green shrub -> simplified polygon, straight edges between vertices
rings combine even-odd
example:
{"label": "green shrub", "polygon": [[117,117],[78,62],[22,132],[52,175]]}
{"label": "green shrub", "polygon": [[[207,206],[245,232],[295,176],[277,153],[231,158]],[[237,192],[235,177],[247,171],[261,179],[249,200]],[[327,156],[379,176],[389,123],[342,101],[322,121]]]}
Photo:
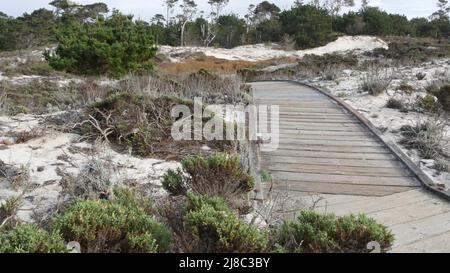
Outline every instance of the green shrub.
{"label": "green shrub", "polygon": [[210,198],[203,196],[199,196],[189,195],[190,205],[184,217],[185,222],[193,237],[193,252],[221,253],[255,253],[267,251],[268,241],[268,234],[254,226],[248,224],[237,218],[227,205],[225,200],[218,198]]}
{"label": "green shrub", "polygon": [[439,105],[437,101],[436,102],[436,97],[432,96],[434,95],[427,94],[425,97],[421,98],[418,99],[418,103],[419,107],[428,111],[434,112],[438,110],[439,109]]}
{"label": "green shrub", "polygon": [[405,93],[410,94],[414,92],[415,91],[414,87],[407,83],[407,82],[403,82],[399,85],[398,90],[399,90]]}
{"label": "green shrub", "polygon": [[[237,196],[241,196],[253,190],[254,186],[254,180],[243,168],[239,157],[221,153],[217,153],[207,157],[197,156],[191,156],[185,157],[182,161],[183,170],[179,170],[176,172],[169,172],[164,178],[163,184],[166,190],[172,193],[181,193],[189,191],[199,195],[204,195],[212,197],[217,196],[229,199]],[[183,172],[187,174],[185,177]]]}
{"label": "green shrub", "polygon": [[450,84],[440,87],[440,90],[434,91],[433,95],[434,95],[437,97],[438,101],[442,106],[442,108],[446,111],[450,111]]}
{"label": "green shrub", "polygon": [[144,70],[148,71],[152,69],[151,59],[155,56],[156,48],[154,45],[153,36],[148,26],[141,22],[134,22],[132,17],[123,15],[115,10],[110,18],[99,18],[95,23],[83,24],[74,24],[64,27],[56,32],[56,37],[59,43],[58,47],[54,53],[46,52],[45,57],[51,66],[56,69],[78,74],[89,75],[106,75],[119,77],[131,72]]}
{"label": "green shrub", "polygon": [[20,225],[8,233],[0,234],[0,253],[62,253],[67,252],[65,244],[63,240],[58,232],[49,233],[46,231],[33,224],[28,224],[26,225]]}
{"label": "green shrub", "polygon": [[66,240],[79,242],[84,252],[121,252],[125,253],[156,252],[166,252],[170,244],[170,235],[166,227],[151,216],[147,214],[140,208],[129,205],[125,206],[121,204],[103,200],[97,201],[80,201],[74,204],[65,214],[58,216],[55,220],[55,226],[61,233]]}
{"label": "green shrub", "polygon": [[0,231],[2,230],[11,228],[18,224],[19,221],[16,216],[20,208],[23,204],[22,198],[20,197],[13,196],[8,198],[2,202],[0,202]]}
{"label": "green shrub", "polygon": [[281,251],[295,253],[302,253],[300,252],[313,253],[342,252],[368,252],[367,244],[373,241],[378,242],[384,250],[390,247],[394,240],[393,235],[389,232],[385,226],[379,224],[374,220],[364,215],[354,216],[337,217],[334,215],[323,215],[310,211],[303,211],[296,220],[284,222],[275,232],[274,237]]}
{"label": "green shrub", "polygon": [[388,108],[393,109],[404,110],[406,108],[402,101],[399,100],[394,98],[390,98],[387,103],[386,106]]}
{"label": "green shrub", "polygon": [[17,214],[18,211],[22,205],[22,198],[20,197],[14,196],[8,198],[2,202],[0,204],[0,223],[8,217],[12,216]]}
{"label": "green shrub", "polygon": [[325,9],[321,7],[317,7],[313,5],[299,5],[289,10],[283,11],[280,15],[280,22],[285,33],[294,37],[298,48],[302,49],[321,46],[336,39],[337,37],[332,31],[332,21],[329,15]]}
{"label": "green shrub", "polygon": [[186,186],[184,183],[183,175],[181,171],[182,170],[172,171],[174,170],[169,170],[163,177],[163,179],[162,184],[165,190],[174,195],[182,195],[186,193]]}

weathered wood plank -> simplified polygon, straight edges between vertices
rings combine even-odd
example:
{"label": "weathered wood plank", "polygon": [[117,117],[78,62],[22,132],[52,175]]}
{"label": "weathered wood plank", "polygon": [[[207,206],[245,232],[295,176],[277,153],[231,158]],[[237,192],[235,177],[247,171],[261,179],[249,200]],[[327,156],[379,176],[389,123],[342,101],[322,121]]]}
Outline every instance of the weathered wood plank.
{"label": "weathered wood plank", "polygon": [[363,168],[368,167],[391,168],[400,168],[404,166],[397,160],[377,160],[351,159],[329,158],[320,158],[298,157],[287,157],[280,154],[276,154],[278,155],[268,157],[264,156],[263,161],[266,164],[286,163],[295,164],[299,166],[306,165],[323,165],[324,167],[329,166],[337,166],[358,167]]}
{"label": "weathered wood plank", "polygon": [[[338,164],[340,159],[353,159],[365,161],[370,160],[375,160],[396,161],[395,156],[387,152],[385,153],[336,153],[330,152],[306,151],[282,149],[278,149],[278,150],[274,152],[262,153],[269,156],[294,157],[308,159],[320,158],[329,159],[335,159],[331,164]],[[290,158],[286,159],[288,163],[293,159]],[[403,166],[402,164],[398,163],[399,166]],[[276,157],[274,161],[278,161]],[[296,163],[293,160],[292,163]]]}
{"label": "weathered wood plank", "polygon": [[390,186],[370,185],[353,185],[343,184],[321,183],[299,182],[295,182],[295,183],[287,181],[278,183],[274,186],[274,190],[281,190],[285,191],[317,193],[332,194],[346,195],[369,196],[376,196],[378,197],[390,195],[394,193],[404,192],[413,189],[413,187],[394,187]]}
{"label": "weathered wood plank", "polygon": [[359,125],[358,124],[346,123],[335,124],[331,123],[316,124],[312,123],[295,123],[297,124],[292,124],[288,125],[284,124],[280,124],[279,126],[276,126],[276,124],[271,124],[272,128],[277,128],[289,130],[295,129],[306,130],[318,130],[339,131],[360,130],[364,129]]}
{"label": "weathered wood plank", "polygon": [[450,253],[450,231],[446,231],[446,232],[423,239],[410,244],[402,245],[398,245],[392,249],[391,253]]}
{"label": "weathered wood plank", "polygon": [[334,136],[337,138],[357,136],[362,136],[370,138],[374,138],[371,136],[369,132],[363,130],[351,131],[337,131],[305,130],[281,130],[279,131],[283,134],[280,138],[286,137],[299,136]]}
{"label": "weathered wood plank", "polygon": [[329,119],[325,118],[315,119],[308,119],[304,118],[302,119],[293,119],[279,118],[278,120],[272,119],[268,120],[271,122],[276,121],[280,123],[280,124],[291,125],[309,123],[321,124],[334,123],[339,123],[348,124],[355,123],[355,124],[359,123],[358,121],[349,119]]}
{"label": "weathered wood plank", "polygon": [[411,172],[404,168],[397,168],[363,167],[355,167],[332,165],[327,166],[321,165],[313,165],[285,163],[277,163],[273,164],[263,164],[263,167],[268,170],[273,171],[294,172],[322,174],[352,175],[359,175],[381,177],[399,177],[412,176]]}
{"label": "weathered wood plank", "polygon": [[379,177],[368,176],[348,175],[315,174],[298,172],[296,173],[290,172],[276,171],[272,171],[271,174],[275,181],[307,182],[315,183],[316,182],[333,184],[334,183],[357,185],[397,186],[403,186],[407,187],[416,186],[420,186],[420,183],[412,177],[385,177],[380,175]]}
{"label": "weathered wood plank", "polygon": [[399,245],[406,245],[410,244],[436,236],[450,231],[450,212],[446,213],[440,214],[430,217],[402,224],[391,226],[391,229],[396,236],[396,240],[394,243],[394,248]]}
{"label": "weathered wood plank", "polygon": [[365,147],[351,146],[353,147],[345,146],[323,146],[311,145],[289,144],[280,144],[279,147],[281,149],[287,149],[305,151],[316,151],[331,152],[354,153],[387,153],[387,149],[386,151],[383,147]]}
{"label": "weathered wood plank", "polygon": [[327,210],[338,215],[359,214],[357,213],[373,214],[387,210],[400,207],[407,206],[415,207],[415,205],[424,201],[429,202],[434,202],[435,200],[434,196],[431,196],[422,189],[411,190],[411,191],[394,194],[381,198],[376,198],[368,200],[362,200],[350,202],[346,202],[337,204],[333,204],[329,203],[318,206],[317,209],[319,209],[326,206]]}
{"label": "weathered wood plank", "polygon": [[375,140],[352,140],[348,141],[344,140],[324,140],[320,139],[314,140],[308,139],[284,138],[283,137],[280,141],[281,144],[291,144],[308,145],[329,146],[333,146],[364,147],[384,147],[384,145],[379,142]]}

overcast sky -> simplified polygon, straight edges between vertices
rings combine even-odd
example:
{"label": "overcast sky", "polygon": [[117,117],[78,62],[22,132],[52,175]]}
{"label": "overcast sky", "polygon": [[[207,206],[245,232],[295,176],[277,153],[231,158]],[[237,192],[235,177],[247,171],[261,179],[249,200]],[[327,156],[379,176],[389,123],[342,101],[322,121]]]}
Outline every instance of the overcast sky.
{"label": "overcast sky", "polygon": [[[97,2],[102,2],[107,3],[110,8],[115,8],[125,13],[134,14],[136,18],[140,18],[144,20],[148,20],[158,13],[165,14],[165,8],[163,5],[163,0],[78,0],[77,3],[87,4]],[[417,17],[427,17],[436,10],[436,4],[437,0],[371,0],[370,3],[392,13],[404,14],[410,18]],[[18,16],[26,12],[30,12],[39,8],[44,7],[51,8],[47,5],[50,0],[0,0],[0,11],[12,16]],[[234,13],[245,14],[247,7],[251,4],[256,4],[264,0],[231,0],[226,10],[227,13]],[[289,8],[295,0],[270,0],[268,1],[274,3],[283,9]],[[196,0],[200,9],[208,10],[207,0]],[[359,4],[361,0],[355,0]]]}

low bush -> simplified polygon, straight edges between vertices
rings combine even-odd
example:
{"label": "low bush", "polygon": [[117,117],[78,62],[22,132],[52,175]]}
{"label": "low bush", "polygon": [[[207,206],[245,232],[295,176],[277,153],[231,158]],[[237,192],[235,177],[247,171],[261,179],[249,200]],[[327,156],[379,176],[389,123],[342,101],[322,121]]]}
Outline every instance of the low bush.
{"label": "low bush", "polygon": [[192,244],[192,251],[196,252],[209,253],[257,253],[267,251],[268,243],[268,234],[254,226],[247,224],[238,218],[230,209],[227,205],[225,200],[218,198],[211,198],[203,196],[199,196],[189,195],[189,205],[184,217],[187,228],[191,234],[193,239]]}
{"label": "low bush", "polygon": [[321,73],[322,79],[330,81],[332,80],[336,80],[339,76],[341,72],[341,68],[339,67],[331,66],[327,66],[329,67],[325,67]]}
{"label": "low bush", "polygon": [[450,161],[448,159],[442,158],[437,158],[433,167],[436,170],[440,172],[450,172]]}
{"label": "low bush", "polygon": [[311,72],[315,75],[331,75],[337,76],[339,71],[342,71],[342,69],[346,69],[353,68],[358,66],[358,59],[355,55],[351,54],[345,54],[347,55],[339,54],[325,54],[321,56],[315,55],[307,55],[302,58],[299,62],[296,69],[299,70],[307,70]]}
{"label": "low bush", "polygon": [[410,94],[414,92],[415,91],[414,87],[409,84],[406,82],[402,82],[397,89],[407,94]]}
{"label": "low bush", "polygon": [[369,93],[370,95],[377,96],[385,92],[388,88],[390,84],[392,79],[390,73],[385,69],[378,67],[371,67],[368,71],[363,77],[361,81],[360,86],[362,90]]}
{"label": "low bush", "polygon": [[15,218],[20,208],[23,204],[22,198],[20,197],[14,196],[8,198],[0,203],[0,230],[10,228],[16,225],[18,221]]}
{"label": "low bush", "polygon": [[163,182],[165,189],[173,194],[179,194],[189,192],[200,195],[204,195],[212,197],[216,196],[225,198],[231,201],[238,199],[253,190],[254,186],[254,179],[244,170],[239,157],[237,156],[219,153],[207,157],[197,156],[191,156],[185,157],[182,161],[182,170],[168,172],[164,177]]}
{"label": "low bush", "polygon": [[11,66],[6,69],[5,68],[4,75],[9,76],[19,76],[24,75],[35,76],[33,75],[45,76],[49,77],[50,76],[58,75],[54,69],[47,63],[43,61],[26,61],[28,62],[18,64],[15,66]]}
{"label": "low bush", "polygon": [[296,220],[284,222],[274,233],[275,242],[277,243],[278,251],[294,253],[318,253],[341,252],[368,252],[367,245],[371,241],[379,242],[383,251],[391,246],[394,240],[393,236],[385,226],[379,224],[374,220],[364,215],[339,217],[332,215],[323,215],[310,211],[303,211]]}
{"label": "low bush", "polygon": [[4,93],[3,97],[4,111],[9,115],[15,115],[21,113],[43,114],[57,111],[55,110],[65,111],[77,109],[86,105],[97,99],[102,99],[106,94],[110,92],[109,88],[105,86],[100,86],[90,83],[82,83],[70,82],[66,85],[62,86],[55,81],[43,79],[35,79],[21,84],[17,84],[5,81],[0,82],[0,93]]}
{"label": "low bush", "polygon": [[372,52],[366,53],[373,57],[382,57],[394,60],[395,61],[400,64],[419,64],[424,62],[429,61],[435,58],[444,58],[450,56],[450,47],[437,44],[434,46],[430,46],[430,43],[426,41],[402,41],[402,39],[399,41],[394,41],[389,43],[389,47],[386,49],[382,48],[376,49]]}
{"label": "low bush", "polygon": [[418,80],[420,81],[425,79],[427,75],[428,74],[420,72],[416,74],[416,76],[417,80]]}
{"label": "low bush", "polygon": [[142,208],[134,206],[130,204],[124,205],[119,202],[113,202],[102,200],[97,201],[81,201],[77,202],[65,213],[56,217],[55,222],[55,228],[61,231],[62,236],[68,241],[76,241],[80,243],[83,252],[94,253],[101,252],[105,253],[118,252],[126,253],[161,252],[165,252],[169,249],[171,238],[170,234],[165,226],[157,221],[154,217],[148,215]]}
{"label": "low bush", "polygon": [[435,96],[428,94],[424,97],[420,97],[418,100],[418,106],[423,109],[427,111],[433,112],[437,112],[439,109],[440,108],[436,98]]}
{"label": "low bush", "polygon": [[394,98],[390,98],[387,103],[386,106],[388,108],[392,109],[405,110],[406,108],[403,102],[399,100]]}
{"label": "low bush", "polygon": [[408,148],[415,149],[419,152],[420,156],[426,159],[434,159],[438,157],[442,152],[442,146],[445,134],[444,129],[445,123],[438,120],[431,119],[421,123],[417,123],[415,126],[407,125],[403,126],[400,130],[403,138],[399,143]]}
{"label": "low bush", "polygon": [[33,224],[28,224],[26,225],[19,225],[14,229],[6,233],[0,233],[0,253],[63,253],[67,252],[65,244],[61,236],[57,231],[50,233]]}
{"label": "low bush", "polygon": [[432,91],[432,94],[437,97],[439,104],[442,105],[443,110],[448,111],[450,111],[450,83],[439,88],[438,90]]}

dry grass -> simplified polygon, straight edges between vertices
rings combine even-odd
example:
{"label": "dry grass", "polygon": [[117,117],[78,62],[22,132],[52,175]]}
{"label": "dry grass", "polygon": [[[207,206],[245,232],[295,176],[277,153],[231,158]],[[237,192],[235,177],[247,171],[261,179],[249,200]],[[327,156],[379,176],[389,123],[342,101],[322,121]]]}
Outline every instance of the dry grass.
{"label": "dry grass", "polygon": [[362,78],[360,83],[360,87],[362,91],[367,92],[373,96],[377,96],[385,92],[388,88],[392,81],[392,73],[388,69],[378,66],[369,67],[367,72]]}
{"label": "dry grass", "polygon": [[295,63],[298,59],[289,57],[279,58],[270,60],[254,62],[249,61],[235,60],[232,61],[228,60],[218,59],[214,57],[203,57],[203,56],[196,59],[188,59],[182,62],[178,63],[168,63],[166,62],[158,64],[156,67],[160,70],[170,75],[181,75],[193,73],[203,69],[216,73],[234,73],[239,70],[247,68],[261,68],[269,66],[276,65],[284,63]]}
{"label": "dry grass", "polygon": [[439,117],[434,117],[436,118],[431,118],[423,122],[419,122],[413,126],[408,125],[401,128],[401,133],[403,137],[402,141],[400,143],[407,148],[415,149],[419,152],[420,156],[426,159],[436,159],[440,158],[445,155],[443,148],[448,144],[445,137],[445,132],[446,120]]}

